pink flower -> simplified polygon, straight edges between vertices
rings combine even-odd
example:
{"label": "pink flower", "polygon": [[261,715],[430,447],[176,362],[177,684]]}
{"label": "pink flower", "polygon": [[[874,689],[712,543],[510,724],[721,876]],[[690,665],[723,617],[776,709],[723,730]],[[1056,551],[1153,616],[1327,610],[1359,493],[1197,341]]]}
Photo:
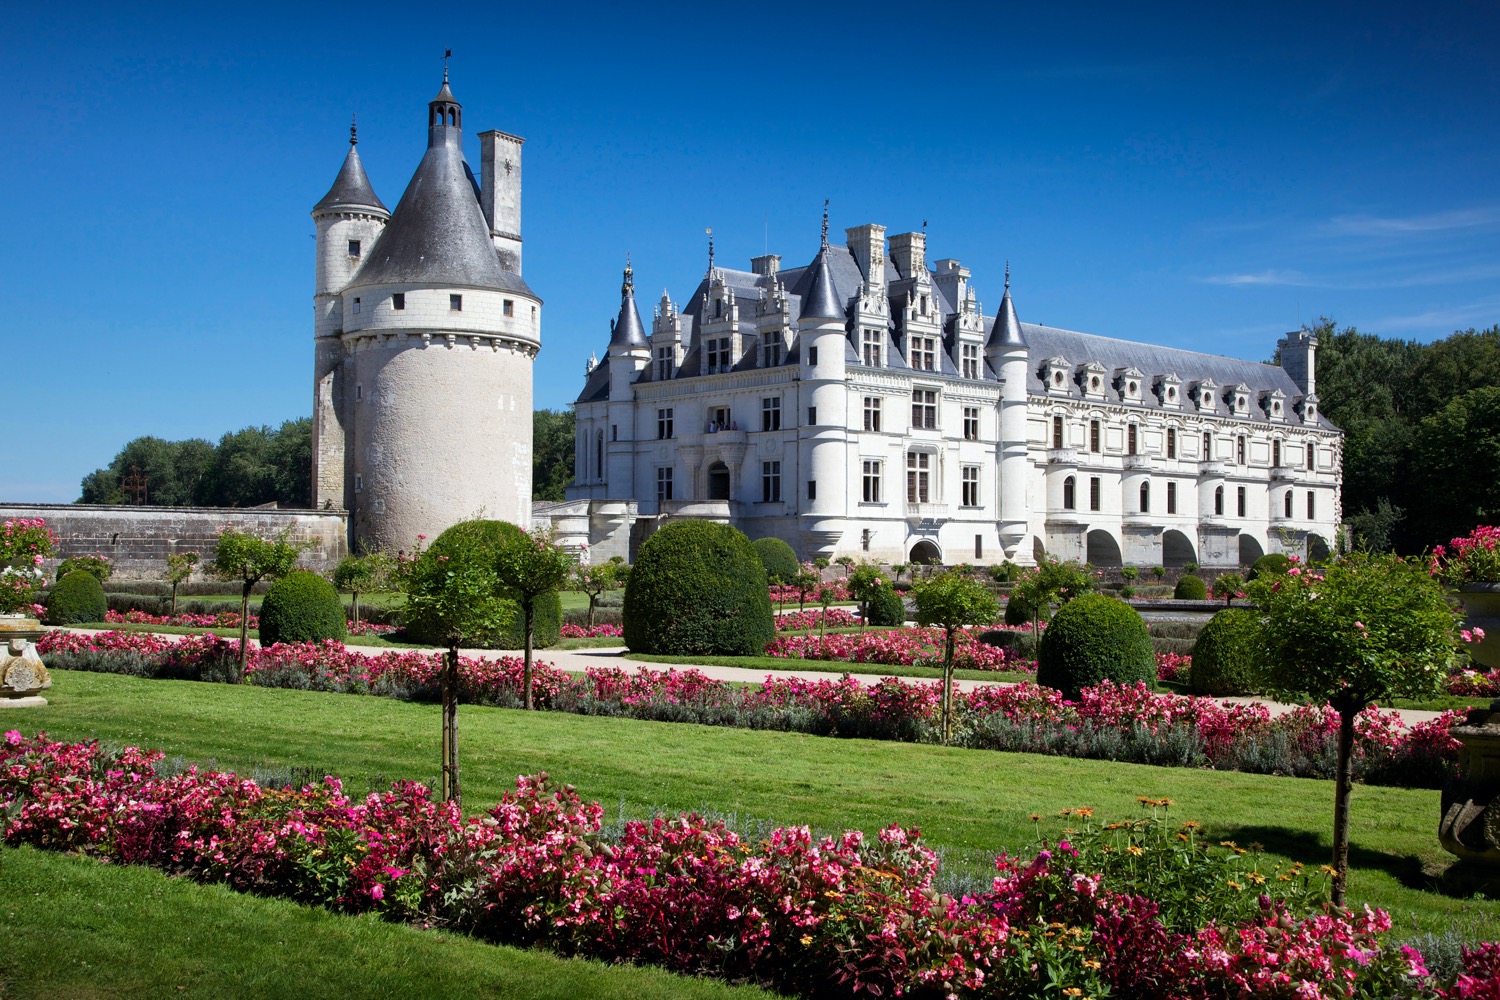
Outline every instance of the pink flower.
{"label": "pink flower", "polygon": [[371,888],[370,892],[371,898],[377,901],[382,900],[384,896],[384,889],[382,884],[376,883]]}
{"label": "pink flower", "polygon": [[1360,621],[1356,621],[1353,626],[1362,631],[1366,630],[1366,626]]}
{"label": "pink flower", "polygon": [[10,730],[5,733],[5,739],[8,745],[19,745],[22,740],[22,734],[17,730]]}

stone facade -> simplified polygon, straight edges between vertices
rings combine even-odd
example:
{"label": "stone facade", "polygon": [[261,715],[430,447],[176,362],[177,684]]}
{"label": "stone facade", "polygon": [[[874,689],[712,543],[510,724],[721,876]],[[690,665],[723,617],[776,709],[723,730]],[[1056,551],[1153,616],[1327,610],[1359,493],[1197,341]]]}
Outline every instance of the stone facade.
{"label": "stone facade", "polygon": [[289,529],[291,539],[305,546],[300,562],[307,568],[327,575],[347,553],[347,514],[341,511],[199,508],[64,504],[11,504],[0,506],[0,521],[13,518],[42,518],[60,539],[57,549],[45,568],[50,580],[59,561],[72,556],[101,554],[113,561],[113,580],[164,579],[167,554],[197,550],[206,562],[213,559],[219,529],[228,523],[237,529],[270,537]]}
{"label": "stone facade", "polygon": [[[576,532],[587,522],[590,547],[630,548],[664,520],[691,515],[733,523],[751,535],[783,537],[804,557],[849,555],[877,560],[1031,564],[1042,552],[1102,565],[1246,565],[1268,551],[1319,554],[1329,549],[1340,521],[1341,432],[1320,415],[1315,387],[1315,338],[1295,333],[1282,340],[1280,367],[1020,323],[1007,281],[997,314],[983,314],[967,269],[953,258],[927,264],[924,233],[886,236],[878,224],[850,228],[843,248],[825,245],[809,266],[783,271],[775,254],[756,258],[747,272],[713,266],[683,307],[663,292],[647,337],[636,313],[630,269],[606,359],[591,370],[575,408],[576,467],[568,523]],[[593,509],[616,511],[614,520],[593,518]]]}

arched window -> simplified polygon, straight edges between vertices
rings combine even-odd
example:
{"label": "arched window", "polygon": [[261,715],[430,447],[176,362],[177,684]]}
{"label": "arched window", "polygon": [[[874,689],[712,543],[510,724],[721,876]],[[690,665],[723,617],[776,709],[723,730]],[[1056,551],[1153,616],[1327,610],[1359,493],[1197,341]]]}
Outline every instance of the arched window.
{"label": "arched window", "polygon": [[1145,513],[1149,513],[1150,507],[1150,487],[1149,483],[1142,483],[1140,490],[1140,512]]}
{"label": "arched window", "polygon": [[596,466],[595,478],[602,480],[604,476],[604,437],[602,429],[596,432],[595,454]]}
{"label": "arched window", "polygon": [[1290,519],[1293,515],[1293,492],[1289,489],[1284,496],[1284,516]]}
{"label": "arched window", "polygon": [[1072,510],[1076,509],[1076,484],[1074,476],[1069,476],[1065,478],[1063,486],[1063,508],[1066,510]]}
{"label": "arched window", "polygon": [[1214,510],[1215,515],[1222,516],[1224,512],[1224,497],[1223,486],[1216,488],[1214,502],[1215,509]]}

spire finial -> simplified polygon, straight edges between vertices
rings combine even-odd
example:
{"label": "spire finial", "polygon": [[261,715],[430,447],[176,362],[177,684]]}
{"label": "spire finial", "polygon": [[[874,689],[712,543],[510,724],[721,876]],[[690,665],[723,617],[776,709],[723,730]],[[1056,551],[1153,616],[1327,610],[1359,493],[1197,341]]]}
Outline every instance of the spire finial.
{"label": "spire finial", "polygon": [[1009,293],[1010,285],[1010,263],[1008,258],[1005,265],[1005,291]]}
{"label": "spire finial", "polygon": [[822,217],[821,236],[821,250],[828,250],[829,199],[825,198]]}
{"label": "spire finial", "polygon": [[708,273],[711,280],[714,269],[714,260],[715,252],[713,234],[713,229],[710,227],[705,229],[708,236]]}
{"label": "spire finial", "polygon": [[627,250],[627,262],[623,273],[622,296],[627,295],[633,295],[633,270],[630,253]]}
{"label": "spire finial", "polygon": [[444,85],[448,84],[449,80],[449,70],[448,63],[452,56],[452,50],[446,48],[444,58]]}
{"label": "spire finial", "polygon": [[356,146],[358,141],[357,136],[357,115],[351,115],[350,138],[350,146]]}

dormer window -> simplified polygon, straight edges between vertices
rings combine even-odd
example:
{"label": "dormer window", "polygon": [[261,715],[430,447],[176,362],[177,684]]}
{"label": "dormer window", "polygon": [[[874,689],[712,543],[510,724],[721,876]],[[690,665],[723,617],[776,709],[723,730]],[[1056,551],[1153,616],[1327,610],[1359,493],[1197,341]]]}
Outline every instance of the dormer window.
{"label": "dormer window", "polygon": [[1063,385],[1064,375],[1060,370],[1053,373],[1053,384],[1059,386]]}
{"label": "dormer window", "polygon": [[1241,383],[1231,387],[1226,394],[1226,400],[1229,404],[1233,413],[1242,416],[1248,416],[1248,403],[1249,387]]}
{"label": "dormer window", "polygon": [[1165,374],[1158,379],[1155,386],[1155,393],[1163,406],[1175,409],[1179,408],[1181,400],[1180,390],[1181,380],[1174,374]]}
{"label": "dormer window", "polygon": [[1195,400],[1200,410],[1207,412],[1213,412],[1216,408],[1216,396],[1218,385],[1211,379],[1206,379],[1197,385]]}
{"label": "dormer window", "polygon": [[719,319],[723,317],[723,299],[716,299],[715,301],[714,318]]}
{"label": "dormer window", "polygon": [[1141,390],[1144,373],[1133,367],[1116,371],[1115,385],[1122,401],[1139,403],[1141,399]]}
{"label": "dormer window", "polygon": [[1056,356],[1046,360],[1043,365],[1042,373],[1043,381],[1049,392],[1065,395],[1069,392],[1068,375],[1071,370],[1071,366],[1068,360],[1060,356]]}
{"label": "dormer window", "polygon": [[1097,398],[1103,398],[1105,391],[1105,384],[1104,377],[1107,372],[1103,365],[1097,362],[1091,362],[1083,367],[1080,383],[1084,390],[1085,395]]}

